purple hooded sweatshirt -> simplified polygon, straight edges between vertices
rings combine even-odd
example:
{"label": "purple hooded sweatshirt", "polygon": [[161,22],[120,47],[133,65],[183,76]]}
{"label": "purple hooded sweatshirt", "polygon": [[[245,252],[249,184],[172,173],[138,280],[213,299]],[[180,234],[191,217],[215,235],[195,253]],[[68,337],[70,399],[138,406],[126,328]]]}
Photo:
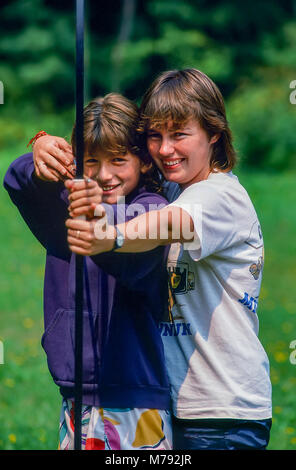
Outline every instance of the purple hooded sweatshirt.
{"label": "purple hooded sweatshirt", "polygon": [[[84,257],[83,359],[83,404],[106,407],[130,408],[135,407],[168,409],[170,404],[170,393],[165,364],[163,347],[158,327],[167,307],[167,278],[165,262],[166,252],[165,247],[159,247],[143,253],[120,253],[110,252],[90,257]],[[46,353],[49,370],[63,397],[70,399],[74,398],[75,261],[75,256],[68,248],[65,222],[68,217],[68,193],[62,183],[45,182],[35,177],[32,152],[20,157],[11,164],[5,176],[4,186],[29,228],[46,250],[46,263],[44,285],[44,333],[42,337],[42,345]],[[126,221],[137,213],[127,217],[126,211],[131,204],[140,204],[147,212],[149,204],[168,204],[162,196],[138,188],[126,197],[125,204],[114,207],[116,221],[118,206]]]}

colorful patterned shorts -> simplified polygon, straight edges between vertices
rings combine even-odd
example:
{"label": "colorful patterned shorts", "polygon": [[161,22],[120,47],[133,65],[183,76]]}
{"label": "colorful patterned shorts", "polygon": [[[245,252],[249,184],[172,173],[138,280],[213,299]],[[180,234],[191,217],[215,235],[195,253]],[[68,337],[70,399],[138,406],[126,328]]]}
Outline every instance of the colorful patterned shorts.
{"label": "colorful patterned shorts", "polygon": [[[82,450],[172,450],[172,428],[170,411],[142,408],[112,409],[89,406],[82,406]],[[59,434],[59,450],[74,450],[74,413],[73,402],[67,400],[63,400],[61,412]]]}

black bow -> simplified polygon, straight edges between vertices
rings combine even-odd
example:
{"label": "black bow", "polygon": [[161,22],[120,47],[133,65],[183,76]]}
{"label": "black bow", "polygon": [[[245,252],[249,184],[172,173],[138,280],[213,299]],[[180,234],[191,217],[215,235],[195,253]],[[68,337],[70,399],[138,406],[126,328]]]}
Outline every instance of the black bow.
{"label": "black bow", "polygon": [[[76,255],[75,290],[75,386],[74,409],[74,450],[81,450],[82,396],[83,366],[83,264],[84,260],[82,255]],[[76,0],[76,179],[83,179],[84,140],[83,133],[84,122],[83,118],[84,98],[84,0]]]}

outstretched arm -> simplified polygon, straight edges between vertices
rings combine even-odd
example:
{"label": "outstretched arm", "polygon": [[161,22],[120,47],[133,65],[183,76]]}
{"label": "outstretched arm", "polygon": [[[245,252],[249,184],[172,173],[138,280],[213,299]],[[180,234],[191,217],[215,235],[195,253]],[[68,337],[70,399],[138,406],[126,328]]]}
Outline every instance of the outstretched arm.
{"label": "outstretched arm", "polygon": [[[191,242],[194,238],[194,231],[193,222],[189,214],[184,210],[176,206],[168,206],[158,210],[154,210],[147,212],[124,223],[116,225],[117,227],[124,236],[125,240],[123,245],[120,249],[116,250],[120,253],[138,253],[152,250],[157,247],[177,242]],[[107,252],[113,249],[116,236],[116,230],[114,226],[106,224],[106,219],[103,217],[98,220],[85,221],[68,219],[66,223],[68,230],[68,241],[71,251],[83,255],[94,255]],[[103,214],[105,209],[99,205],[96,212]]]}

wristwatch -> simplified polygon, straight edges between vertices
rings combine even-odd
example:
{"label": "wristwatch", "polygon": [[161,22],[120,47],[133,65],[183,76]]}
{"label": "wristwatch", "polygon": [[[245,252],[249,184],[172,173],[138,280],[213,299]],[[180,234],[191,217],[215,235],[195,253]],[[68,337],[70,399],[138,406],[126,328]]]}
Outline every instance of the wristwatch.
{"label": "wristwatch", "polygon": [[116,225],[115,227],[116,233],[116,237],[114,243],[114,245],[111,251],[113,251],[122,247],[124,243],[124,236],[120,231]]}

